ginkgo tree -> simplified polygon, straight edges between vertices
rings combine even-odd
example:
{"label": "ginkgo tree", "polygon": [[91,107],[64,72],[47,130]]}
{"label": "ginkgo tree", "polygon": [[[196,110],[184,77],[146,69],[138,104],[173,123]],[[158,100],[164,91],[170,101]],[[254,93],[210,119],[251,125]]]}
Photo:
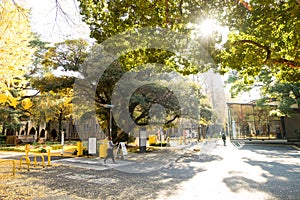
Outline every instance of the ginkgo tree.
{"label": "ginkgo tree", "polygon": [[1,115],[0,119],[1,123],[2,133],[7,129],[14,130],[20,126],[19,117],[24,113],[16,108],[22,104],[25,106],[26,102],[30,104],[27,99],[25,103],[21,97],[26,94],[26,90],[24,90],[28,85],[28,79],[25,75],[27,74],[29,65],[31,64],[32,55],[35,49],[28,45],[32,38],[32,34],[29,19],[28,9],[26,10],[15,2],[8,0],[2,0],[0,3],[0,101]]}
{"label": "ginkgo tree", "polygon": [[30,24],[28,16],[28,11],[24,9],[19,5],[15,4],[8,0],[4,0],[0,2],[0,32],[1,30],[0,39],[0,105],[7,105],[16,107],[18,98],[19,91],[26,87],[27,81],[24,75],[27,73],[28,66],[30,65],[32,56],[34,49],[30,48],[29,45],[32,35]]}

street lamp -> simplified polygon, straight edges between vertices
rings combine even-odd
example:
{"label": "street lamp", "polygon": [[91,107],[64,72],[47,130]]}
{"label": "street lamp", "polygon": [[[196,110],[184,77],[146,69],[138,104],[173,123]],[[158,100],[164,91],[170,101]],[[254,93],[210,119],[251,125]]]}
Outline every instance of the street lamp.
{"label": "street lamp", "polygon": [[109,111],[110,119],[109,132],[109,136],[111,139],[112,127],[112,107],[113,109],[114,105],[107,104],[103,104],[101,105],[105,108],[111,109],[109,110],[110,112]]}

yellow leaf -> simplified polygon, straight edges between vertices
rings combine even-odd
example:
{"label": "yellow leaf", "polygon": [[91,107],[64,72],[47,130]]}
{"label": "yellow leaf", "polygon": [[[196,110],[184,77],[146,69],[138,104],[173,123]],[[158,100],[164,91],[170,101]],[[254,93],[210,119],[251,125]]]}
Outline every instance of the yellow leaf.
{"label": "yellow leaf", "polygon": [[7,96],[4,94],[0,94],[0,104],[6,103],[7,101]]}
{"label": "yellow leaf", "polygon": [[22,101],[22,107],[26,110],[30,109],[31,108],[33,104],[31,100],[29,99],[25,99],[23,100]]}

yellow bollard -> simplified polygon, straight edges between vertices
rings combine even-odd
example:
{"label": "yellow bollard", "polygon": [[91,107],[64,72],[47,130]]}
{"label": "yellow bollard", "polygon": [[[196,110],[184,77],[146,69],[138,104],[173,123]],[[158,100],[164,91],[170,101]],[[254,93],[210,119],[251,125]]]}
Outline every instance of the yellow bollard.
{"label": "yellow bollard", "polygon": [[51,166],[51,159],[50,148],[48,148],[47,154],[48,158],[48,162],[47,166]]}
{"label": "yellow bollard", "polygon": [[44,157],[43,155],[35,155],[34,158],[34,167],[36,167],[36,158],[37,156],[41,156],[42,160],[42,167],[45,168]]}
{"label": "yellow bollard", "polygon": [[4,161],[0,161],[0,163],[5,162],[12,162],[13,164],[13,175],[15,175],[15,161],[13,160],[2,160]]}
{"label": "yellow bollard", "polygon": [[27,144],[26,143],[25,148],[26,157],[28,157],[29,148],[29,144]]}
{"label": "yellow bollard", "polygon": [[182,145],[182,137],[180,137],[180,145]]}
{"label": "yellow bollard", "polygon": [[15,161],[13,161],[13,175],[15,175],[15,167],[16,169],[15,165]]}
{"label": "yellow bollard", "polygon": [[21,170],[23,158],[26,160],[28,168],[27,171],[29,171],[30,165],[30,159],[28,157],[24,156],[23,155],[20,159],[20,163],[19,170]]}
{"label": "yellow bollard", "polygon": [[77,142],[77,156],[82,156],[83,154],[83,146],[82,142]]}

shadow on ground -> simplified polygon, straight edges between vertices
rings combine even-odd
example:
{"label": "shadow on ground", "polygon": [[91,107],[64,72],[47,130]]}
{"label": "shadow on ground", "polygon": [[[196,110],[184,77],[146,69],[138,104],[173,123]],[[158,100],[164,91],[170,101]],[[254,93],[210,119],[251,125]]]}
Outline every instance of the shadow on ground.
{"label": "shadow on ground", "polygon": [[300,195],[299,185],[300,183],[300,166],[294,163],[290,159],[300,159],[298,152],[297,154],[294,149],[287,146],[277,146],[274,150],[274,146],[264,145],[265,146],[257,145],[253,146],[246,145],[241,148],[241,153],[243,153],[243,150],[249,150],[256,153],[265,155],[270,158],[278,158],[264,161],[258,160],[254,158],[243,157],[244,162],[248,164],[253,167],[258,167],[263,170],[260,179],[266,181],[258,181],[241,176],[239,172],[231,172],[231,176],[223,180],[231,191],[237,193],[241,190],[256,191],[261,191],[269,194],[275,198],[280,199],[292,200],[299,199]]}
{"label": "shadow on ground", "polygon": [[147,173],[138,174],[136,173],[128,173],[112,169],[110,169],[103,171],[87,170],[64,166],[57,166],[49,168],[43,174],[43,171],[35,171],[28,173],[28,176],[37,177],[39,181],[38,181],[33,184],[42,184],[51,190],[55,190],[62,191],[68,195],[74,195],[86,199],[156,199],[162,191],[168,191],[170,194],[177,190],[179,186],[182,182],[188,181],[198,173],[207,170],[198,166],[190,166],[190,162],[199,163],[218,161],[222,159],[221,157],[207,154],[201,154],[199,155],[173,155],[178,157],[175,162],[170,163],[161,169]]}

